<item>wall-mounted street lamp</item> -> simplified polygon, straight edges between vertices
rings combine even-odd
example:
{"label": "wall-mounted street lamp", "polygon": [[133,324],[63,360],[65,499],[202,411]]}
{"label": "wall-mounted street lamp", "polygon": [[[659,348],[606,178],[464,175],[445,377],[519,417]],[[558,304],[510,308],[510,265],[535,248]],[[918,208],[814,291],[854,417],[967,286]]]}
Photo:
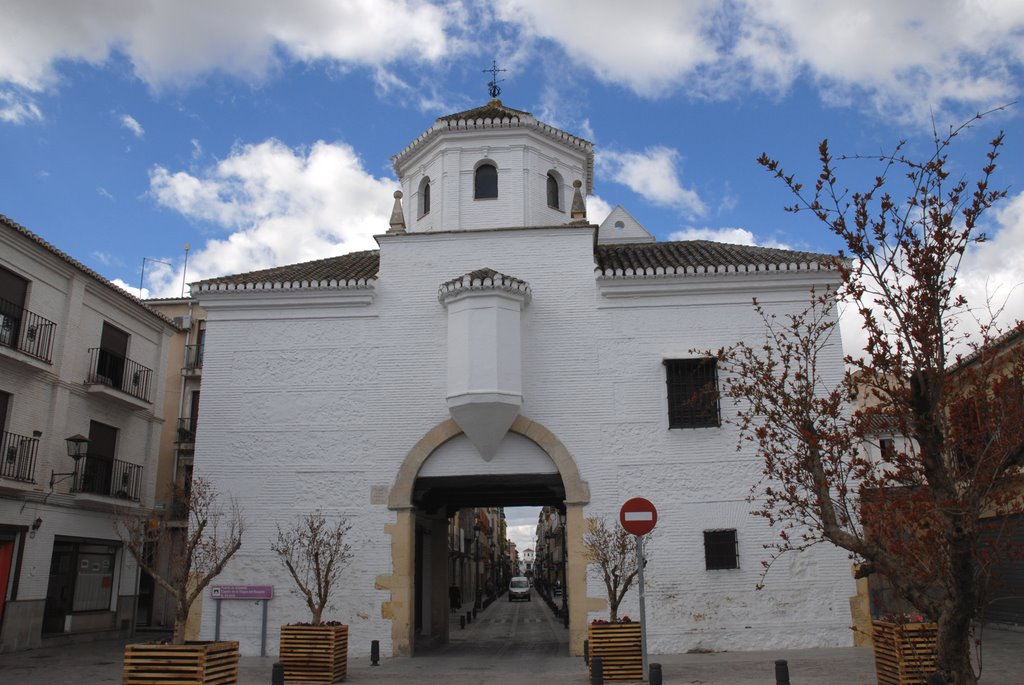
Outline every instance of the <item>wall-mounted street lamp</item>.
{"label": "wall-mounted street lamp", "polygon": [[[66,439],[67,451],[68,456],[72,458],[76,466],[80,459],[87,456],[88,451],[89,439],[80,434],[76,434]],[[50,488],[52,490],[55,484],[67,479],[76,475],[77,469],[71,472],[59,473],[51,471]]]}

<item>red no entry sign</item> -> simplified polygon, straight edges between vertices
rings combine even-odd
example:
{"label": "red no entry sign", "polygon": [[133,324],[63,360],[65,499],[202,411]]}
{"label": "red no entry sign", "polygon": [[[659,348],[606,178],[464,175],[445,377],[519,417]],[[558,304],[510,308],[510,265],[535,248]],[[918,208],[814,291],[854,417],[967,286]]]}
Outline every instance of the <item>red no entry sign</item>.
{"label": "red no entry sign", "polygon": [[651,502],[644,498],[637,497],[626,501],[622,506],[620,512],[620,525],[628,532],[635,535],[645,535],[653,530],[657,522],[657,510]]}

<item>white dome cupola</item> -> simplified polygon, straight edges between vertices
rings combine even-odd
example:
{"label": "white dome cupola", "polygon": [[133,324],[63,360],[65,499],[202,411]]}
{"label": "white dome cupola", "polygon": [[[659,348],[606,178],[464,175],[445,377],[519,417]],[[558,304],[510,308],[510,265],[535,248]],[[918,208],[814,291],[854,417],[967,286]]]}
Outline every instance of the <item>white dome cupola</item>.
{"label": "white dome cupola", "polygon": [[505,107],[499,99],[492,99],[484,106],[439,118],[434,125],[392,159],[404,197],[405,228],[408,232],[451,231],[561,225],[573,220],[571,213],[575,181],[580,181],[584,194],[592,193],[594,156],[592,143],[538,121],[530,113]]}

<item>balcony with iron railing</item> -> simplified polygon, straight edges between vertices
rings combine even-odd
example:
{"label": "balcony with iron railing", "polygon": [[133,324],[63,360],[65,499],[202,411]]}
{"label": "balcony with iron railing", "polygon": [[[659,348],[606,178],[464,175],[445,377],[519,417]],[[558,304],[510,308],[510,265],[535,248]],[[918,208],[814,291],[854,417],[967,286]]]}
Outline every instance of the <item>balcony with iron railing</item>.
{"label": "balcony with iron railing", "polygon": [[185,355],[183,367],[183,371],[188,375],[200,375],[202,370],[203,364],[204,345],[199,344],[197,345],[186,345],[185,350]]}
{"label": "balcony with iron railing", "polygon": [[35,465],[39,441],[37,438],[20,435],[4,431],[0,436],[0,478],[27,483],[34,483]]}
{"label": "balcony with iron railing", "polygon": [[75,467],[72,492],[97,495],[135,501],[140,500],[143,466],[119,460],[92,455],[77,460]]}
{"label": "balcony with iron railing", "polygon": [[34,358],[51,363],[52,348],[56,330],[56,324],[14,303],[0,298],[0,346],[16,350]]}
{"label": "balcony with iron railing", "polygon": [[191,444],[195,442],[195,437],[197,425],[197,421],[195,417],[179,418],[178,422],[176,443],[180,445]]}
{"label": "balcony with iron railing", "polygon": [[89,348],[89,372],[86,382],[112,388],[145,402],[151,402],[150,396],[153,372],[148,368],[128,358],[103,348]]}

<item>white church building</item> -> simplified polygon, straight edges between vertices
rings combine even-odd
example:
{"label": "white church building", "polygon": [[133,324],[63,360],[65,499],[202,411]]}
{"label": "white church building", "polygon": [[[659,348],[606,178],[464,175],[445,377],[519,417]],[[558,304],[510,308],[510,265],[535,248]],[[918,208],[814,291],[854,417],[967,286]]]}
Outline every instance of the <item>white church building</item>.
{"label": "white church building", "polygon": [[[194,283],[191,291],[208,313],[201,405],[203,424],[196,437],[195,471],[240,501],[248,521],[243,547],[215,584],[270,585],[268,653],[276,652],[278,625],[309,618],[270,545],[277,528],[312,510],[350,518],[355,556],[325,617],[349,624],[352,655],[363,655],[377,639],[384,655],[413,655],[418,645],[445,640],[448,633],[448,517],[461,506],[549,505],[565,512],[570,647],[580,655],[590,620],[607,617],[605,586],[588,571],[581,540],[589,516],[616,521],[621,503],[641,495],[656,504],[660,519],[647,545],[646,597],[649,647],[652,653],[851,645],[849,598],[855,592],[846,554],[823,546],[779,560],[759,591],[765,545],[776,537],[746,499],[762,468],[752,451],[738,451],[732,404],[700,389],[719,381],[715,361],[692,352],[764,337],[763,325],[752,309],[752,298],[779,312],[804,308],[811,289],[838,282],[818,254],[701,241],[659,242],[620,206],[599,226],[588,222],[583,200],[593,187],[593,144],[493,100],[479,108],[442,117],[392,159],[400,183],[390,227],[382,226],[378,249]],[[245,654],[260,654],[260,608],[251,602],[214,601],[203,602],[201,636],[238,638]],[[843,370],[838,339],[823,356],[837,377]],[[638,594],[632,590],[618,613],[636,617]]]}

